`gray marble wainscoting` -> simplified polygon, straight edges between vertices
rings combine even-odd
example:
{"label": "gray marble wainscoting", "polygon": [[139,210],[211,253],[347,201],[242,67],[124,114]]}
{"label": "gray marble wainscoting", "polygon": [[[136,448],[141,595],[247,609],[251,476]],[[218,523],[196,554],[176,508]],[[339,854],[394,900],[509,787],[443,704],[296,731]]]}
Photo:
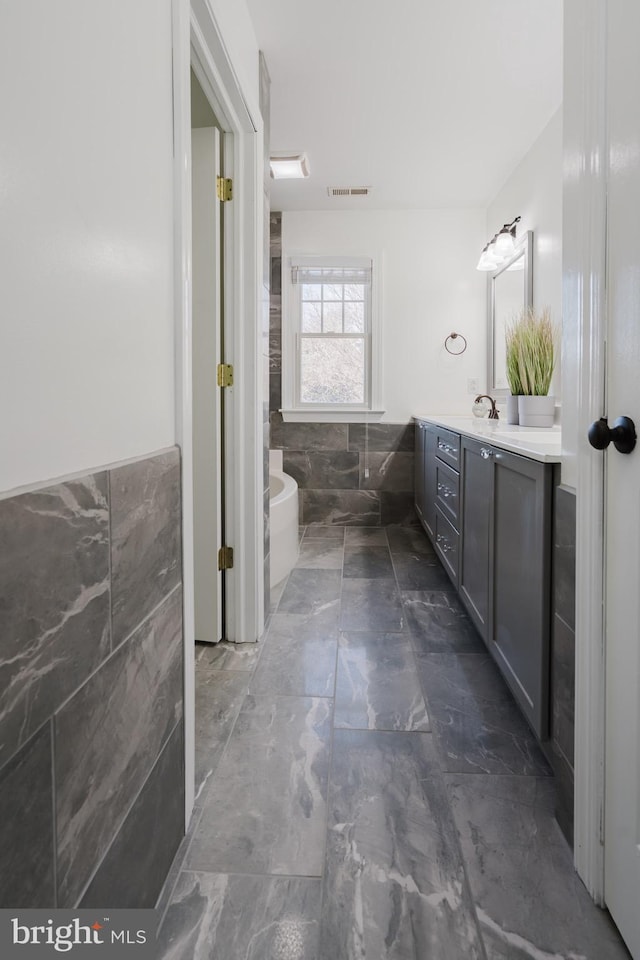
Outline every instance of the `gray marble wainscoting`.
{"label": "gray marble wainscoting", "polygon": [[271,448],[283,450],[283,470],[295,478],[299,487],[300,522],[305,525],[329,525],[370,526],[417,523],[414,505],[414,424],[284,423],[280,413],[271,411]]}
{"label": "gray marble wainscoting", "polygon": [[164,899],[157,960],[411,960],[629,960],[608,915],[594,906],[573,870],[571,853],[554,817],[554,779],[546,761],[442,571],[434,552],[419,527],[315,525],[302,527],[299,563],[272,597],[272,615],[264,643],[238,648],[225,644],[199,651],[195,678],[200,706],[199,768],[203,776],[196,815]]}
{"label": "gray marble wainscoting", "polygon": [[74,906],[153,907],[184,831],[182,698],[181,503],[179,451],[175,448],[125,465],[0,500],[0,907]]}

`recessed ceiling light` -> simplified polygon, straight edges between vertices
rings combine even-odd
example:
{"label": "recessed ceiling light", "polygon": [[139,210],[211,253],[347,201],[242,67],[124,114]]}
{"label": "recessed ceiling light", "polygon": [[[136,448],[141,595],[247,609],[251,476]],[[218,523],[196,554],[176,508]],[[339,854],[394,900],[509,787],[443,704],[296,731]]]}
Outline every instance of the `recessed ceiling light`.
{"label": "recessed ceiling light", "polygon": [[271,177],[275,179],[297,179],[309,177],[310,172],[308,159],[305,153],[295,155],[289,154],[276,154],[270,157],[270,167]]}

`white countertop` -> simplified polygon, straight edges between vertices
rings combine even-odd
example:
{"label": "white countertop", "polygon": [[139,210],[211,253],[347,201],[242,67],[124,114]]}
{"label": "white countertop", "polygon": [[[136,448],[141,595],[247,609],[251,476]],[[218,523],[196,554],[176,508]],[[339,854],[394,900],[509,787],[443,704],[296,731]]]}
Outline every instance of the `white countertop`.
{"label": "white countertop", "polygon": [[561,430],[560,425],[548,428],[528,427],[509,424],[502,420],[490,420],[486,418],[424,414],[414,414],[415,419],[432,423],[475,439],[484,440],[492,445],[540,462],[553,463],[561,461]]}

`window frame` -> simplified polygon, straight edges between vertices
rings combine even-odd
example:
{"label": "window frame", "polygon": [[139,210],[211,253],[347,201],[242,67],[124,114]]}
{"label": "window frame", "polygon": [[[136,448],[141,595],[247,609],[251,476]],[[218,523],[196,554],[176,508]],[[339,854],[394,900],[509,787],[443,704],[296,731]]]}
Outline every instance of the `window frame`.
{"label": "window frame", "polygon": [[[290,254],[283,256],[282,301],[282,414],[284,421],[301,422],[374,422],[380,420],[385,412],[381,401],[382,365],[380,308],[381,296],[382,253],[366,256],[314,256]],[[313,333],[303,334],[301,330],[302,302],[302,284],[293,282],[292,273],[294,267],[336,269],[365,267],[371,268],[371,279],[365,299],[365,317],[369,328],[364,334],[352,333],[326,334],[337,339],[358,339],[365,337],[365,401],[361,403],[309,403],[300,401],[301,344],[304,338],[313,337]]]}

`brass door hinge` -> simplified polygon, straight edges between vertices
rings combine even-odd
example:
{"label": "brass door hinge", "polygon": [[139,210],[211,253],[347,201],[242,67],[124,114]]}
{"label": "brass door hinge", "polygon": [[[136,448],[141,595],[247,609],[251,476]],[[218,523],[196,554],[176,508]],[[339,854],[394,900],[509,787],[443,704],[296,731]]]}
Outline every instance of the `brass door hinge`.
{"label": "brass door hinge", "polygon": [[217,197],[222,202],[232,201],[233,197],[233,182],[231,178],[226,178],[219,176],[216,179]]}
{"label": "brass door hinge", "polygon": [[233,365],[221,363],[217,367],[217,383],[219,387],[233,387],[234,377]]}
{"label": "brass door hinge", "polygon": [[233,568],[233,547],[224,546],[219,549],[218,556],[218,570],[228,570]]}

